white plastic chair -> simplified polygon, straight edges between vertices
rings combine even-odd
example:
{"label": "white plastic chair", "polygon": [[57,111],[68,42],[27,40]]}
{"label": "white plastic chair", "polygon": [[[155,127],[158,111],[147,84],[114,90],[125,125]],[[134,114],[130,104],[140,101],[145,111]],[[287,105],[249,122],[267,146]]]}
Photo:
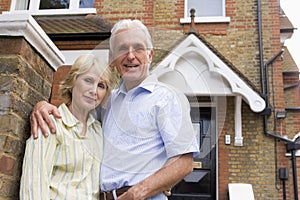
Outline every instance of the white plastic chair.
{"label": "white plastic chair", "polygon": [[228,183],[229,195],[229,199],[232,200],[255,200],[252,186],[251,184],[239,183],[230,183],[229,185]]}

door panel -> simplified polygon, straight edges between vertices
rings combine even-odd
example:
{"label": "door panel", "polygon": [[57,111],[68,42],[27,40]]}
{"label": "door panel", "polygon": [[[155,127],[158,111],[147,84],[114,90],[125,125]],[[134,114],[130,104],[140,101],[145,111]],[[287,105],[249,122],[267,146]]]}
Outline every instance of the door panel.
{"label": "door panel", "polygon": [[194,126],[195,131],[197,134],[197,138],[199,145],[200,155],[194,158],[194,168],[193,172],[186,177],[172,189],[172,196],[168,198],[171,200],[215,200],[216,198],[216,137],[215,112],[215,108],[207,107],[203,107],[199,108],[193,107],[191,110],[191,116]]}

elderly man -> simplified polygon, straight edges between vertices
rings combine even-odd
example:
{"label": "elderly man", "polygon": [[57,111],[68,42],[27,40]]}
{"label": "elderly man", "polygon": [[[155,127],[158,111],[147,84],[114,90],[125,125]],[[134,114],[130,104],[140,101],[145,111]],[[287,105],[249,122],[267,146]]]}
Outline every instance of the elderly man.
{"label": "elderly man", "polygon": [[[151,37],[145,25],[140,20],[121,20],[113,26],[110,42],[111,66],[116,67],[122,79],[119,88],[113,91],[109,99],[103,120],[104,144],[104,155],[101,167],[100,182],[103,199],[133,200],[146,199],[153,199],[162,200],[167,198],[163,192],[175,185],[193,170],[193,155],[197,155],[199,150],[191,122],[189,103],[185,95],[168,85],[159,82],[156,77],[148,72],[154,51],[152,45]],[[38,124],[45,133],[47,131],[44,119],[53,131],[53,126],[48,118],[49,112],[59,117],[56,107],[44,102],[40,102],[36,106],[31,116],[32,132],[36,136]]]}

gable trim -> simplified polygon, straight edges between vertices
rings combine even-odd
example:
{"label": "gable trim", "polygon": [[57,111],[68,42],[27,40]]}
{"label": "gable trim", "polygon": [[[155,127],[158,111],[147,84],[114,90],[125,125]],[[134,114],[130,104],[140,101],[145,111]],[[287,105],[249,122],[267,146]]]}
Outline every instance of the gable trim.
{"label": "gable trim", "polygon": [[[206,83],[206,87],[212,87],[211,83],[215,83],[224,86],[220,91],[218,88],[208,88],[207,91],[212,95],[223,95],[242,96],[244,100],[248,103],[252,111],[257,112],[263,111],[265,107],[265,100],[257,93],[244,81],[209,48],[193,34],[189,34],[180,44],[175,47],[173,51],[154,68],[152,72],[156,74],[160,78],[169,73],[169,77],[165,78],[171,80],[176,73],[184,78],[186,83],[191,85],[192,91],[196,91],[195,95],[205,95],[200,83],[201,81]],[[198,71],[204,72],[206,76],[199,74],[200,78],[193,80],[189,76],[193,75],[194,72],[188,72],[191,68],[197,68],[194,73],[198,73]],[[214,81],[214,79],[208,80],[208,74],[215,77],[215,73],[220,77]],[[182,89],[184,93],[190,93],[186,89]],[[197,84],[193,84],[193,81],[198,81]],[[197,69],[201,67],[201,71]]]}

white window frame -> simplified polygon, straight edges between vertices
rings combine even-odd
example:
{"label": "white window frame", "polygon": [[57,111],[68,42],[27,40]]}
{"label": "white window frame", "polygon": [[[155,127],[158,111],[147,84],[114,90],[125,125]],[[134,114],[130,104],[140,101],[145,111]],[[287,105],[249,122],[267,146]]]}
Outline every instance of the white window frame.
{"label": "white window frame", "polygon": [[[209,23],[226,22],[230,22],[230,17],[226,17],[226,0],[222,0],[222,15],[220,16],[215,16],[199,17],[195,17],[194,20],[195,23]],[[180,19],[180,23],[184,24],[185,23],[191,23],[190,12],[187,8],[188,8],[188,0],[185,0],[184,7],[184,18],[182,18]]]}
{"label": "white window frame", "polygon": [[27,9],[22,10],[18,9],[20,3],[25,3],[23,2],[27,0],[12,0],[11,3],[11,5],[9,13],[29,13],[32,15],[65,15],[84,14],[96,14],[96,9],[94,8],[79,8],[79,4],[80,0],[70,0],[70,5],[68,9],[39,9],[40,1],[41,0],[29,0],[30,2],[28,11]]}

